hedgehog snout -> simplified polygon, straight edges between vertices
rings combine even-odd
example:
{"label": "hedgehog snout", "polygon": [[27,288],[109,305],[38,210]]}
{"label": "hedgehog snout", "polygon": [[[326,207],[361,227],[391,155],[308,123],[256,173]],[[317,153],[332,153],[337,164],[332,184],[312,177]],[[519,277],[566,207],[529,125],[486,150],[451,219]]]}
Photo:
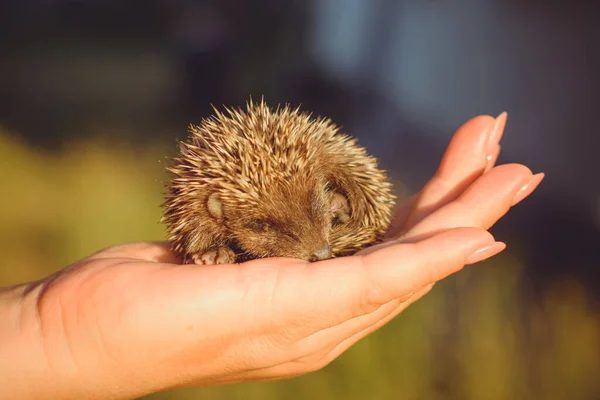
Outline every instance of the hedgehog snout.
{"label": "hedgehog snout", "polygon": [[331,258],[332,254],[330,246],[327,243],[326,245],[312,252],[312,253],[309,258],[309,261],[312,262],[323,260],[330,258]]}

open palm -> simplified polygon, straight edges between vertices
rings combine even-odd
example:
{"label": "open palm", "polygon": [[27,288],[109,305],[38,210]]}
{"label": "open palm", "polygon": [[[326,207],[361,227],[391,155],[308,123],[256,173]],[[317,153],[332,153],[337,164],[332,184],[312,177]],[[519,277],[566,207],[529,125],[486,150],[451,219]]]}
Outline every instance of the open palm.
{"label": "open palm", "polygon": [[42,281],[22,286],[22,324],[35,326],[38,334],[33,336],[43,350],[47,379],[53,380],[54,398],[129,398],[174,387],[289,377],[316,370],[328,364],[359,339],[382,326],[430,290],[434,283],[470,264],[497,254],[505,247],[486,231],[515,204],[533,191],[543,177],[518,164],[494,166],[505,121],[505,114],[497,119],[478,117],[463,125],[454,136],[436,174],[421,192],[410,199],[400,208],[384,243],[372,247],[352,256],[312,263],[291,259],[262,259],[236,265],[195,266],[182,265],[164,242],[135,243],[103,250]]}

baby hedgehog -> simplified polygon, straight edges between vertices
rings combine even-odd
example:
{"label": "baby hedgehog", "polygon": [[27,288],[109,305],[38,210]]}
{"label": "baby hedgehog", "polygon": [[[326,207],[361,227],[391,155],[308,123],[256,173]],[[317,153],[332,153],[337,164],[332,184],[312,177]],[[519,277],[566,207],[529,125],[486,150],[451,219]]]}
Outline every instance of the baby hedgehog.
{"label": "baby hedgehog", "polygon": [[311,115],[286,106],[272,111],[263,101],[254,104],[250,99],[246,111],[225,109],[226,114],[215,109],[215,115],[202,121],[199,126],[190,125],[189,141],[180,143],[180,154],[167,169],[175,176],[167,184],[168,191],[163,207],[164,213],[162,221],[167,225],[170,242],[186,263],[207,264],[225,264],[267,257],[290,257],[313,261],[351,254],[377,241],[388,228],[395,199],[385,172],[377,168],[377,162],[353,139],[345,135],[327,118],[312,119]]}

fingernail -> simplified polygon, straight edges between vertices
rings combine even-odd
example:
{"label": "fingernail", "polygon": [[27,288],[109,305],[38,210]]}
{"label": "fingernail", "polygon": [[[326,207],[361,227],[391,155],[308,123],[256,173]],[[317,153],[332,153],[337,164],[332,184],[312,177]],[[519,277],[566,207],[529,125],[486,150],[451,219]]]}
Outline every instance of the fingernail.
{"label": "fingernail", "polygon": [[502,242],[494,242],[496,243],[479,248],[472,253],[466,260],[466,264],[473,264],[482,261],[491,257],[501,252],[506,248],[506,244]]}
{"label": "fingernail", "polygon": [[487,164],[485,169],[485,173],[486,172],[493,168],[498,158],[501,148],[500,144],[496,144],[493,148],[492,152],[487,156]]}
{"label": "fingernail", "polygon": [[511,207],[517,204],[531,194],[538,186],[545,177],[545,173],[539,173],[532,176],[528,183],[522,186],[516,194],[512,202]]}
{"label": "fingernail", "polygon": [[506,123],[507,119],[507,112],[503,112],[496,117],[494,124],[489,134],[488,139],[488,143],[487,147],[490,154],[496,146],[500,141],[502,137]]}

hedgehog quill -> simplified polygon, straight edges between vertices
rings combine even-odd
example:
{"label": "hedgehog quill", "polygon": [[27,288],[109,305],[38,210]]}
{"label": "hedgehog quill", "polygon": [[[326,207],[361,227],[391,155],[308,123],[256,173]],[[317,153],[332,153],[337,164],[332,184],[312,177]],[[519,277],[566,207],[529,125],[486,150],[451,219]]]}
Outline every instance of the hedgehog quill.
{"label": "hedgehog quill", "polygon": [[312,262],[352,254],[379,241],[389,226],[396,197],[392,193],[392,186],[385,172],[378,167],[377,160],[358,144],[356,139],[340,132],[339,128],[328,118],[316,118],[288,105],[271,110],[264,101],[255,104],[251,99],[244,109],[214,109],[215,114],[190,127],[188,140],[180,143],[180,153],[166,169],[173,175],[167,185],[162,221],[167,227],[170,244],[186,263],[203,264],[226,264],[268,257],[292,257]]}

